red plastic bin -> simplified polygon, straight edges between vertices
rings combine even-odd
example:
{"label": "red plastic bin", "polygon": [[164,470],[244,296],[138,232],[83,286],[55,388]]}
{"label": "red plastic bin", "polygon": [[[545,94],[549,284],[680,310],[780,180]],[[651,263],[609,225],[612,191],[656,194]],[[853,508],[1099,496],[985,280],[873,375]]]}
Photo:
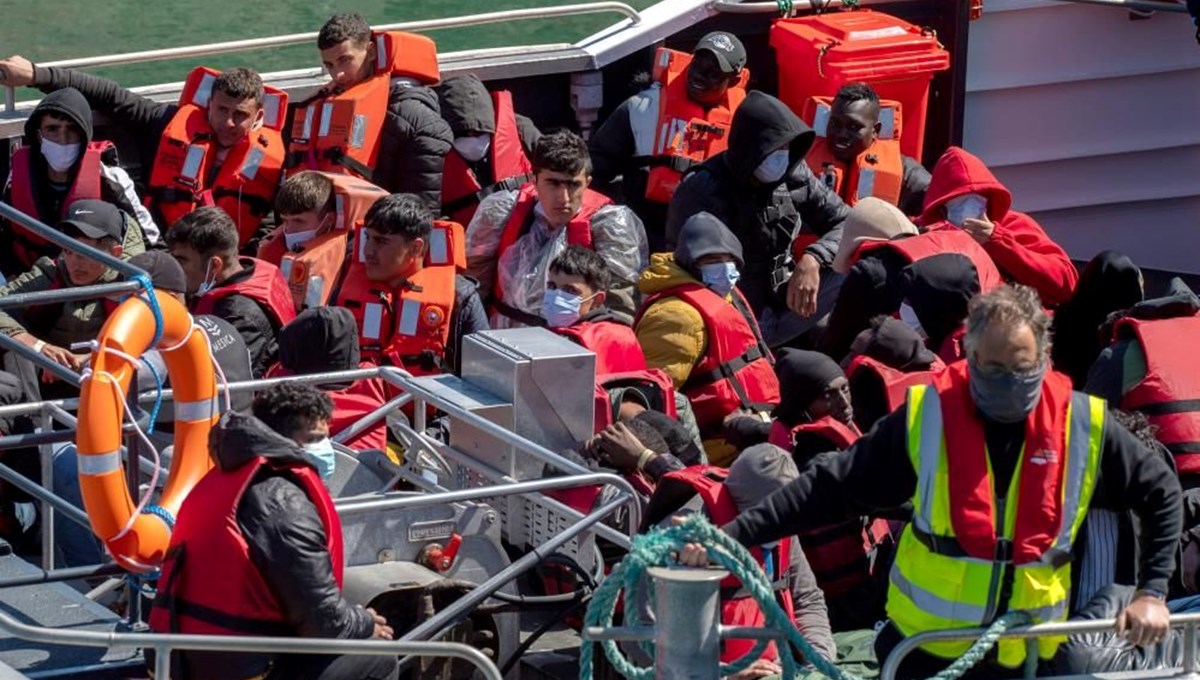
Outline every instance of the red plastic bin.
{"label": "red plastic bin", "polygon": [[775,49],[779,76],[778,89],[780,98],[798,115],[802,115],[806,100],[813,96],[833,96],[842,85],[854,82],[867,82],[875,88],[881,98],[899,100],[907,122],[901,141],[902,153],[920,159],[924,138],[930,82],[934,73],[949,69],[950,55],[938,42],[935,34],[889,15],[869,10],[847,12],[835,12],[801,18],[776,20],[770,31],[770,45]]}

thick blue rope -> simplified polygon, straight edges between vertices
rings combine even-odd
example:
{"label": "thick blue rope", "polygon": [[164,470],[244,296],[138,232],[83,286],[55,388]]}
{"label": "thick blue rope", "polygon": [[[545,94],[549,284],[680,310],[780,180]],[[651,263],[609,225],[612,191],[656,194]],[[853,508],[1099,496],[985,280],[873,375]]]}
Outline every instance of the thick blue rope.
{"label": "thick blue rope", "polygon": [[[611,627],[617,599],[623,586],[629,596],[627,602],[637,602],[637,593],[649,567],[675,565],[674,554],[690,542],[707,546],[710,559],[736,576],[755,599],[766,616],[765,626],[782,631],[788,639],[819,672],[835,680],[864,680],[838,668],[813,648],[775,600],[771,584],[757,563],[747,550],[711,524],[701,514],[692,514],[680,525],[657,529],[636,537],[628,555],[617,566],[594,593],[585,617],[584,627]],[[1029,623],[1029,617],[1023,613],[1016,612],[1002,616],[957,660],[930,680],[955,680],[980,661],[997,642],[1001,634],[1010,627]],[[655,669],[635,666],[621,652],[615,641],[605,641],[600,643],[606,656],[619,673],[630,680],[653,680]],[[753,650],[734,663],[720,665],[721,676],[732,675],[748,667],[765,649],[767,641],[758,641]],[[594,644],[586,643],[581,647],[580,680],[592,680],[594,669]],[[789,645],[777,645],[784,678],[793,678],[798,664]],[[647,651],[652,653],[653,645],[646,645]]]}
{"label": "thick blue rope", "polygon": [[135,274],[131,277],[142,286],[146,294],[144,301],[150,307],[155,323],[155,333],[151,342],[151,347],[156,347],[162,338],[164,327],[164,320],[162,312],[155,293],[154,287],[148,275],[144,274]]}

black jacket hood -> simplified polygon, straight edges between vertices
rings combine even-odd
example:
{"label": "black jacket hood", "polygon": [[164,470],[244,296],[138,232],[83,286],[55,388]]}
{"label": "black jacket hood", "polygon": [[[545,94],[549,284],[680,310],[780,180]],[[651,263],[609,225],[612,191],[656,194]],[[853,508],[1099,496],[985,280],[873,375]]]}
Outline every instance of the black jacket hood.
{"label": "black jacket hood", "polygon": [[468,74],[447,79],[435,87],[442,115],[451,128],[455,137],[483,134],[494,134],[496,113],[490,93],[476,75]]}
{"label": "black jacket hood", "polygon": [[48,94],[40,101],[26,121],[24,129],[26,146],[40,147],[40,137],[38,131],[43,113],[52,113],[70,120],[80,127],[83,132],[85,145],[92,141],[94,132],[91,108],[83,94],[73,88],[64,88]]}
{"label": "black jacket hood", "polygon": [[1190,316],[1200,313],[1200,298],[1179,278],[1172,278],[1169,284],[1167,294],[1162,297],[1146,300],[1135,305],[1126,310],[1116,312],[1109,316],[1105,324],[1104,337],[1111,337],[1113,328],[1119,320],[1126,317],[1143,320],[1157,320]]}
{"label": "black jacket hood", "polygon": [[279,348],[279,361],[284,368],[295,374],[308,374],[356,369],[360,363],[359,341],[354,316],[348,309],[341,307],[323,306],[303,311],[291,322],[280,330],[278,338]]}
{"label": "black jacket hood", "polygon": [[[866,344],[862,349],[861,354],[881,362],[886,365],[904,372],[921,371],[929,370],[938,357],[926,347],[922,338],[901,321],[892,317],[885,317],[875,325],[859,334],[859,338],[866,337]],[[843,368],[847,367],[857,354],[847,355]]]}
{"label": "black jacket hood", "polygon": [[277,433],[255,417],[230,411],[224,414],[210,433],[209,440],[210,454],[218,468],[226,472],[234,470],[248,463],[258,455],[271,461],[288,464],[301,463],[315,468],[304,455],[303,450],[293,441]]}
{"label": "black jacket hood", "polygon": [[785,145],[789,145],[789,171],[804,158],[815,140],[815,132],[806,124],[779,99],[758,91],[750,91],[734,115],[731,126],[728,149],[725,153],[726,162],[735,175],[745,181],[752,181],[754,171],[770,152]]}
{"label": "black jacket hood", "polygon": [[389,109],[405,101],[416,101],[430,108],[438,117],[442,116],[437,94],[431,87],[394,81],[391,85],[389,96]]}
{"label": "black jacket hood", "polygon": [[943,253],[919,260],[905,268],[901,276],[901,288],[903,296],[914,310],[929,340],[928,347],[937,348],[964,323],[967,317],[969,301],[980,292],[979,278],[973,263],[965,256],[955,253]]}

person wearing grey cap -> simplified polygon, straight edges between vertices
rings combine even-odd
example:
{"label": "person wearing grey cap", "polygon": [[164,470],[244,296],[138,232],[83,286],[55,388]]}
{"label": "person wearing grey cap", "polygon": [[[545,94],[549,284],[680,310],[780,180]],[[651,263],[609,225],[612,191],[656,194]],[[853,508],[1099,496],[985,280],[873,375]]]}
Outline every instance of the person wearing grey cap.
{"label": "person wearing grey cap", "polygon": [[675,387],[691,400],[709,460],[716,465],[729,465],[736,452],[723,438],[723,420],[738,409],[760,414],[764,419],[779,400],[779,383],[773,369],[771,352],[763,341],[753,314],[737,286],[745,264],[741,243],[719,219],[707,213],[697,213],[683,225],[675,252],[653,254],[650,267],[642,274],[638,287],[646,297],[634,328],[649,366],[663,370],[673,380]]}
{"label": "person wearing grey cap", "polygon": [[[691,155],[704,147],[715,153],[724,148],[730,117],[745,96],[745,84],[749,77],[745,47],[735,35],[722,31],[708,33],[699,41],[690,56],[663,47],[657,52],[654,67],[655,82],[619,105],[590,138],[589,146],[594,165],[593,181],[598,190],[628,205],[644,220],[652,253],[663,250],[665,241],[666,204],[683,171],[692,164],[704,161]],[[698,132],[689,126],[696,118],[722,130],[720,134]],[[661,187],[652,187],[651,176],[665,175],[669,180]],[[690,159],[671,153],[685,142]]]}

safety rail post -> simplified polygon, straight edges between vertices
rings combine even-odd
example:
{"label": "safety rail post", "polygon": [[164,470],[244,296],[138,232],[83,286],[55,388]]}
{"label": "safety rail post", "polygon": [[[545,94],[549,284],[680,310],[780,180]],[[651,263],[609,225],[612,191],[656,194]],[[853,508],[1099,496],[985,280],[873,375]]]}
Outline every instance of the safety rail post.
{"label": "safety rail post", "polygon": [[[54,570],[55,550],[54,505],[43,499],[40,504],[40,510],[43,521],[41,529],[42,537],[42,569],[48,571]],[[53,453],[53,445],[46,444],[38,447],[38,453],[42,479],[42,486],[49,491],[54,488]],[[39,421],[43,431],[53,430],[56,419],[51,407],[47,406],[42,409]]]}
{"label": "safety rail post", "polygon": [[15,91],[15,87],[11,86],[5,86],[5,111],[10,113],[16,111]]}
{"label": "safety rail post", "polygon": [[1195,676],[1198,670],[1197,665],[1197,622],[1191,621],[1185,624],[1183,634],[1183,644],[1182,675]]}

